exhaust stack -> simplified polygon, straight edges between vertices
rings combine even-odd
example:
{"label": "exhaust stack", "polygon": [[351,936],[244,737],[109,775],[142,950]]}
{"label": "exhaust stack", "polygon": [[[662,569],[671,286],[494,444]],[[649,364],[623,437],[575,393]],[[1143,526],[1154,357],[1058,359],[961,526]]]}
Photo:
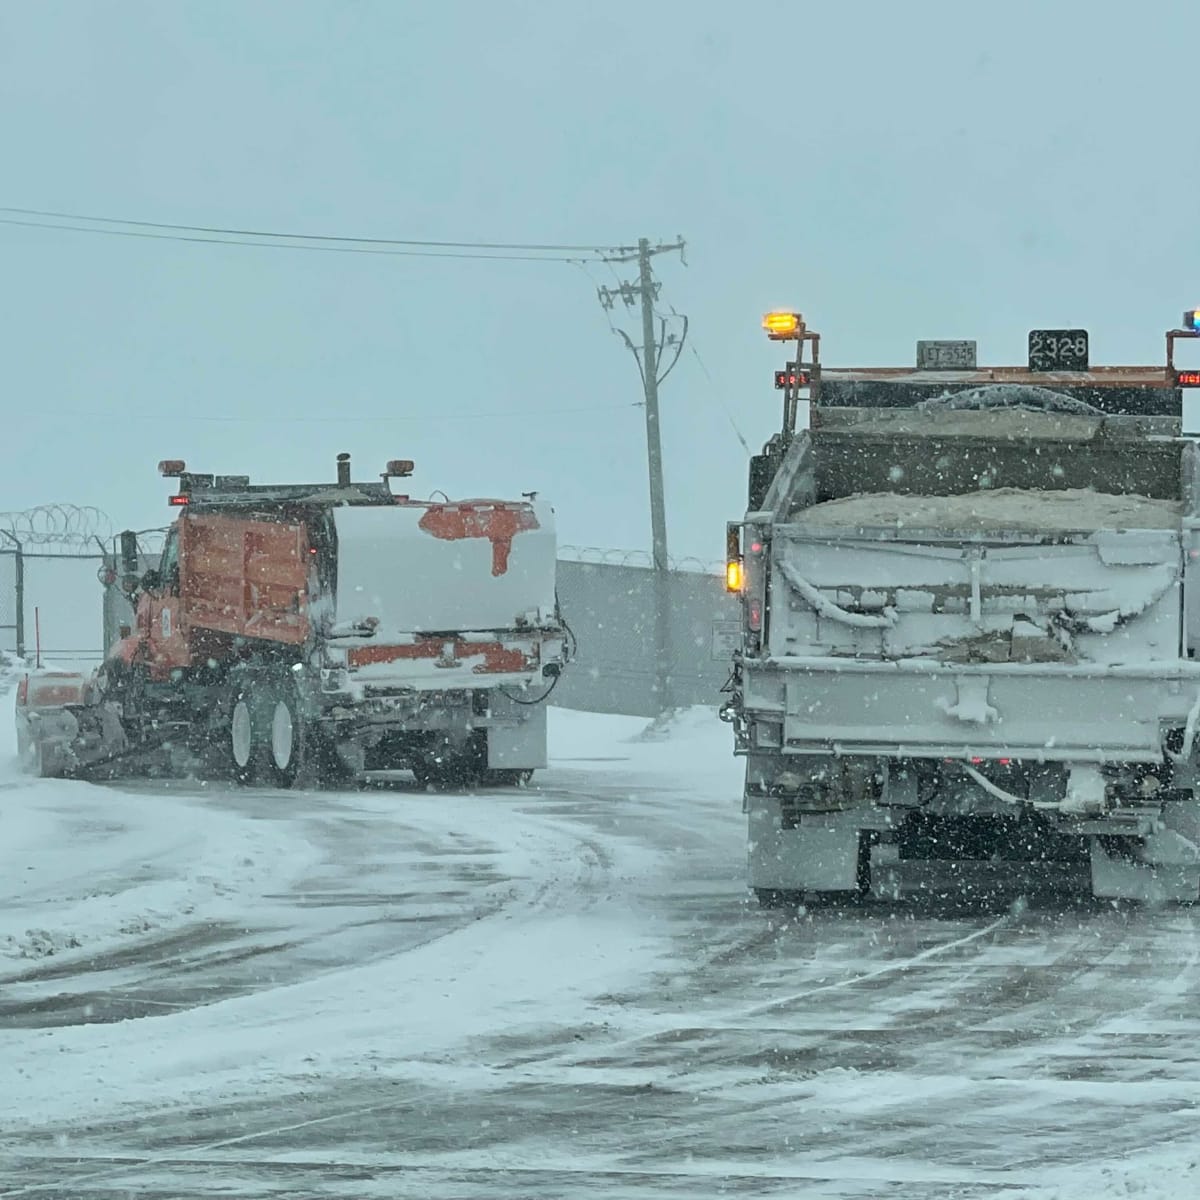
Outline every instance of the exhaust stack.
{"label": "exhaust stack", "polygon": [[349,487],[351,482],[351,473],[350,454],[344,452],[337,455],[337,482],[340,487]]}

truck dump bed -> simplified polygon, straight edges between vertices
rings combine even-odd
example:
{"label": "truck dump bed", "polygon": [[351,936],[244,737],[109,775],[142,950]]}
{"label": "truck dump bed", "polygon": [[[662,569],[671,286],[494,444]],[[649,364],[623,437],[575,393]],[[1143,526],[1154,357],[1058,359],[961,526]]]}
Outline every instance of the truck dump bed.
{"label": "truck dump bed", "polygon": [[1158,756],[1165,708],[1187,712],[1196,696],[1164,681],[1189,658],[1200,611],[1184,585],[1185,553],[1194,547],[1188,518],[1196,512],[1196,449],[1169,420],[1026,410],[824,410],[792,447],[767,500],[772,520],[763,545],[767,561],[749,569],[767,588],[760,670],[747,676],[747,705],[782,713],[785,750],[902,746],[913,752],[990,748],[1025,755],[1043,753],[1050,738],[1068,755]]}

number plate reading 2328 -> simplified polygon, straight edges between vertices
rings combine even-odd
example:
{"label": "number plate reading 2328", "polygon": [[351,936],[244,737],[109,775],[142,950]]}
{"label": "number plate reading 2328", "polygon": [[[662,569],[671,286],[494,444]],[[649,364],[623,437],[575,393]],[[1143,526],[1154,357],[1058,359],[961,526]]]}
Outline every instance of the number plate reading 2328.
{"label": "number plate reading 2328", "polygon": [[1028,340],[1028,367],[1030,371],[1087,371],[1089,367],[1089,344],[1087,330],[1070,329],[1056,330],[1031,330]]}

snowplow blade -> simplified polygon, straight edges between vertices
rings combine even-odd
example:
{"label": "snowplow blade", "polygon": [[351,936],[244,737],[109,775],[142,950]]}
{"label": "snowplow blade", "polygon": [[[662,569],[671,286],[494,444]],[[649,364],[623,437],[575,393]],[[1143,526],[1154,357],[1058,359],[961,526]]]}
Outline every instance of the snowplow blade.
{"label": "snowplow blade", "polygon": [[18,750],[23,766],[31,773],[44,777],[65,774],[71,760],[70,748],[78,735],[78,723],[66,706],[82,704],[87,679],[82,673],[48,672],[24,676],[16,690],[15,716]]}
{"label": "snowplow blade", "polygon": [[120,747],[125,739],[115,718],[106,720],[103,712],[87,703],[88,677],[80,673],[48,672],[25,676],[17,688],[15,711],[18,750],[24,769],[40,777],[63,777]]}

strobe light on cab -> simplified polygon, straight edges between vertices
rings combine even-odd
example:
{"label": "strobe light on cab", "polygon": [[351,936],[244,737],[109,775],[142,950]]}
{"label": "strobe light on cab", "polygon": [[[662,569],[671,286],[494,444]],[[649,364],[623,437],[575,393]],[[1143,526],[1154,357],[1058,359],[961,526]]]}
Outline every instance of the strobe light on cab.
{"label": "strobe light on cab", "polygon": [[762,325],[770,340],[797,340],[805,332],[805,325],[801,313],[789,311],[772,311],[763,315]]}
{"label": "strobe light on cab", "polygon": [[1200,308],[1185,310],[1181,324],[1182,329],[1195,332],[1200,332]]}

